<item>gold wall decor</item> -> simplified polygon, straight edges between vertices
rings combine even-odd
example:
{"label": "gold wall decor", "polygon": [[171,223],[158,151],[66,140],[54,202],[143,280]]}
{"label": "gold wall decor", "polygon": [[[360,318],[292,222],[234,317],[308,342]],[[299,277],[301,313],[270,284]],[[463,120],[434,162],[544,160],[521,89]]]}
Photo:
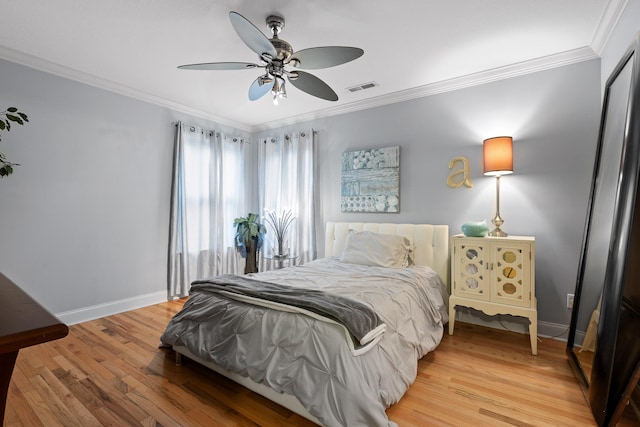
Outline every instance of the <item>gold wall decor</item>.
{"label": "gold wall decor", "polygon": [[[449,175],[447,181],[448,186],[452,188],[457,188],[463,185],[472,189],[473,185],[469,177],[469,162],[467,158],[463,157],[455,157],[450,161],[449,165],[449,169],[453,169],[456,163],[461,163],[461,169],[453,170]],[[463,175],[459,181],[454,181],[454,177],[458,178],[459,175]]]}

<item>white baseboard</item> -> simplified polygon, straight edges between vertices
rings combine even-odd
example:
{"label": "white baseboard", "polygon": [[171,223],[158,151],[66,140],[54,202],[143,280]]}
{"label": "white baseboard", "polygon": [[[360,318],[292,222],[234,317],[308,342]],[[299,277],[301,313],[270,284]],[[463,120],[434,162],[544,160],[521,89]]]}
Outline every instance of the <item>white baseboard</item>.
{"label": "white baseboard", "polygon": [[97,305],[87,307],[55,314],[58,319],[67,325],[71,325],[88,321],[111,315],[120,313],[168,301],[167,300],[167,291],[162,291],[153,293]]}
{"label": "white baseboard", "polygon": [[[456,307],[456,321],[484,326],[496,329],[507,330],[520,333],[527,334],[529,325],[528,319],[514,316],[506,315],[489,316],[479,311],[464,307]],[[562,341],[566,341],[569,329],[568,325],[559,324],[548,322],[538,321],[538,336],[543,337],[556,339]]]}

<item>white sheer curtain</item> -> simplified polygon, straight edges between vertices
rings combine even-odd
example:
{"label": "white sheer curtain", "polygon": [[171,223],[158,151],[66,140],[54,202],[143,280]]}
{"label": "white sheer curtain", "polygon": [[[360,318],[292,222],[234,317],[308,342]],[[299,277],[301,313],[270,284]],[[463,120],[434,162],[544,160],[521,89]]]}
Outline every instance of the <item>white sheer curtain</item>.
{"label": "white sheer curtain", "polygon": [[[315,217],[315,154],[314,133],[312,129],[260,139],[258,150],[258,160],[259,200],[260,214],[264,217],[266,212],[275,211],[279,216],[284,211],[290,210],[296,219],[288,233],[287,245],[291,254],[297,256],[296,263],[302,264],[316,258]],[[273,230],[268,225],[263,253],[268,254],[276,245]],[[274,266],[263,258],[259,270],[269,269]]]}
{"label": "white sheer curtain", "polygon": [[250,193],[247,189],[247,144],[241,138],[228,136],[219,131],[202,129],[179,122],[176,126],[171,204],[168,277],[168,298],[183,297],[187,295],[192,281],[220,274],[242,272],[243,264],[235,252],[233,220],[237,217],[246,216]]}

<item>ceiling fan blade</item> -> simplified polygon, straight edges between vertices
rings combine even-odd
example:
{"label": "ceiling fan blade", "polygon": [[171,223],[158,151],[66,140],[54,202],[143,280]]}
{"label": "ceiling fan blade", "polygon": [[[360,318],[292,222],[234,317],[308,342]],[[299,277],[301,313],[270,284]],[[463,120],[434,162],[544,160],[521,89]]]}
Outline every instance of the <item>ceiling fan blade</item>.
{"label": "ceiling fan blade", "polygon": [[289,82],[294,86],[302,91],[314,96],[330,101],[338,101],[338,96],[325,82],[311,74],[297,70],[298,78],[289,78]]}
{"label": "ceiling fan blade", "polygon": [[[302,69],[318,69],[327,68],[346,63],[361,57],[364,53],[363,49],[353,47],[333,46],[319,47],[304,49],[294,53],[291,58],[291,64]],[[300,62],[297,66],[295,63],[296,60]]]}
{"label": "ceiling fan blade", "polygon": [[273,58],[277,57],[277,51],[269,40],[259,29],[243,16],[236,12],[230,11],[229,16],[230,20],[236,32],[246,45],[260,56],[264,53],[268,54]]}
{"label": "ceiling fan blade", "polygon": [[251,101],[255,101],[263,96],[271,90],[274,84],[274,79],[269,79],[271,80],[260,85],[260,81],[264,77],[260,76],[252,83],[249,89],[249,98]]}
{"label": "ceiling fan blade", "polygon": [[179,69],[196,70],[233,70],[250,69],[258,67],[258,65],[250,63],[242,62],[216,62],[212,63],[207,63],[191,64],[178,66]]}

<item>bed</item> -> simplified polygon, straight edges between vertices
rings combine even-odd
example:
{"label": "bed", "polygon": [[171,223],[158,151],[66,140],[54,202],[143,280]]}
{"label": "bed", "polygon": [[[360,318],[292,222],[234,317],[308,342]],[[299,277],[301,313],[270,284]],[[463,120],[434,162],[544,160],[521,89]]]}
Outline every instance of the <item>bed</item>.
{"label": "bed", "polygon": [[[184,307],[170,322],[161,338],[162,346],[173,346],[179,363],[182,356],[198,362],[320,425],[333,426],[347,425],[396,426],[386,416],[385,409],[398,402],[417,376],[417,360],[439,345],[448,316],[448,225],[328,222],[325,234],[325,257],[303,265],[242,276],[212,278],[193,283],[190,297]],[[265,301],[254,292],[271,293],[272,286],[284,289],[284,297],[299,298],[299,292],[305,292],[301,300],[309,304],[295,307],[280,299]],[[328,297],[331,301],[318,304],[315,297]],[[237,284],[242,290],[240,295],[230,292]],[[340,315],[354,318],[343,320]]]}

